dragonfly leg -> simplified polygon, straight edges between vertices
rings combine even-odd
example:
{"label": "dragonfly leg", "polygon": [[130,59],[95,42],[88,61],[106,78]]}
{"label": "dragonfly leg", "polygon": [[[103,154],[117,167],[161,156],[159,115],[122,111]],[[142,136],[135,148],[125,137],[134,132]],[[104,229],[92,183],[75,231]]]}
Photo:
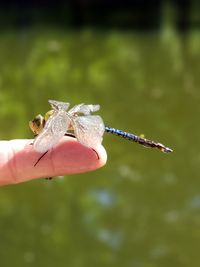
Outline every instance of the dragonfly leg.
{"label": "dragonfly leg", "polygon": [[38,164],[41,159],[47,154],[48,150],[42,154],[38,159],[34,165],[34,167]]}
{"label": "dragonfly leg", "polygon": [[92,149],[95,153],[97,157],[98,161],[100,158],[99,156],[95,149],[92,148]]}
{"label": "dragonfly leg", "polygon": [[67,136],[71,137],[76,138],[74,134],[69,133],[65,133],[65,136]]}

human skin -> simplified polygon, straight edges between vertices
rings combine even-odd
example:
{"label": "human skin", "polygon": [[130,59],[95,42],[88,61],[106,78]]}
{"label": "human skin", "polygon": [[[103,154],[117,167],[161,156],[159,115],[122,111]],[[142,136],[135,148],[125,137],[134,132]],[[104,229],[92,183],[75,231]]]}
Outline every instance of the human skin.
{"label": "human skin", "polygon": [[6,141],[0,141],[0,185],[15,184],[39,178],[74,174],[87,172],[95,170],[105,165],[107,159],[107,155],[104,147],[100,145],[94,150],[80,144],[75,138],[64,136],[56,146],[48,151],[34,167],[34,165],[42,154],[35,151],[32,145],[33,139],[22,139]]}

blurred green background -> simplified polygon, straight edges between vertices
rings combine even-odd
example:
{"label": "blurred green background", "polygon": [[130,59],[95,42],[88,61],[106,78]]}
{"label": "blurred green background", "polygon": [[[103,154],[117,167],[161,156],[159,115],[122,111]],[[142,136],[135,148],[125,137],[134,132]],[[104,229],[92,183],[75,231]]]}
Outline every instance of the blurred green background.
{"label": "blurred green background", "polygon": [[[17,185],[0,187],[0,264],[4,267],[40,266],[101,267],[167,267],[200,266],[200,165],[199,136],[200,66],[200,30],[186,23],[187,30],[182,31],[176,27],[176,13],[172,3],[164,2],[163,11],[157,28],[152,30],[134,30],[134,18],[130,27],[106,27],[106,25],[83,25],[79,27],[62,26],[43,21],[34,15],[34,21],[30,26],[23,19],[21,24],[16,24],[14,19],[21,16],[11,9],[6,26],[1,25],[0,36],[0,112],[2,126],[0,133],[0,139],[32,138],[27,122],[37,114],[46,112],[49,108],[47,99],[53,99],[70,102],[72,106],[79,103],[99,103],[101,107],[100,114],[107,125],[138,134],[143,134],[147,137],[161,142],[174,149],[174,153],[166,155],[156,150],[146,149],[141,146],[105,133],[103,142],[108,154],[108,161],[106,166],[94,172],[58,178],[51,181],[40,179]],[[194,7],[193,13],[188,13],[190,18],[195,18],[198,13]],[[21,12],[22,19],[26,12]]]}

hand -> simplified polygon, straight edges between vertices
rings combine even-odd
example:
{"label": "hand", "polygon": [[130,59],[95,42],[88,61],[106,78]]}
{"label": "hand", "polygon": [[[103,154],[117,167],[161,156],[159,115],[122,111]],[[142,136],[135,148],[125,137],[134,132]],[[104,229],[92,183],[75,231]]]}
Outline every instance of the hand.
{"label": "hand", "polygon": [[31,180],[34,179],[44,177],[50,177],[73,174],[86,172],[95,170],[101,167],[106,163],[107,155],[103,146],[99,146],[95,151],[82,145],[73,138],[64,136],[56,146],[48,151],[34,167],[34,165],[42,154],[34,151],[32,144],[33,140],[25,139],[6,141],[0,141],[0,185],[13,184]]}

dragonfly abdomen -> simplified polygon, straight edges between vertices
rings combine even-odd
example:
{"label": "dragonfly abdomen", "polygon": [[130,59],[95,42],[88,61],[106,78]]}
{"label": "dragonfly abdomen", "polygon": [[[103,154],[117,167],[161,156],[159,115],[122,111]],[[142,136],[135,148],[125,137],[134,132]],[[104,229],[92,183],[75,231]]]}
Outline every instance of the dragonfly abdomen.
{"label": "dragonfly abdomen", "polygon": [[111,133],[115,135],[119,136],[126,139],[140,144],[146,147],[151,148],[156,148],[165,153],[169,153],[173,151],[173,150],[160,143],[158,143],[154,141],[138,136],[134,134],[125,132],[121,130],[113,128],[106,126],[105,127],[105,132]]}
{"label": "dragonfly abdomen", "polygon": [[127,139],[131,141],[138,142],[138,139],[139,137],[133,134],[125,132],[121,130],[113,128],[106,126],[105,127],[105,131],[111,133],[115,135],[120,136],[123,138]]}

